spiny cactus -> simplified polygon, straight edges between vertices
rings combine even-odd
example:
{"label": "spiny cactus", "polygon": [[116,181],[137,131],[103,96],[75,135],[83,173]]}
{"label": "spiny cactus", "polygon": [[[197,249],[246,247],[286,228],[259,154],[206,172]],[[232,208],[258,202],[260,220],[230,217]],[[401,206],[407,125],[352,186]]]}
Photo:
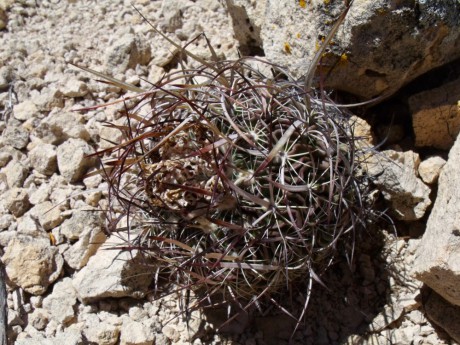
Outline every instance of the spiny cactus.
{"label": "spiny cactus", "polygon": [[[200,68],[186,69],[166,75],[146,92],[104,76],[110,82],[141,93],[135,106],[125,110],[126,126],[118,126],[124,137],[122,142],[98,153],[103,160],[105,174],[110,190],[110,205],[118,204],[118,212],[111,223],[112,231],[117,231],[117,222],[123,216],[128,219],[128,229],[131,239],[127,249],[140,249],[154,260],[157,277],[168,276],[167,280],[184,288],[204,291],[205,296],[219,295],[235,301],[247,301],[246,307],[266,297],[277,305],[278,296],[298,283],[320,281],[321,273],[333,263],[336,254],[352,256],[355,238],[368,219],[369,207],[366,201],[369,187],[364,175],[359,173],[364,153],[353,132],[353,124],[348,115],[328,100],[325,94],[311,89],[312,73],[302,82],[294,81],[278,66],[253,58],[244,58],[234,61],[205,62],[185,51],[190,56],[204,63]],[[258,71],[255,66],[265,65],[273,70],[273,76],[269,78]],[[338,28],[337,23],[328,40]]]}

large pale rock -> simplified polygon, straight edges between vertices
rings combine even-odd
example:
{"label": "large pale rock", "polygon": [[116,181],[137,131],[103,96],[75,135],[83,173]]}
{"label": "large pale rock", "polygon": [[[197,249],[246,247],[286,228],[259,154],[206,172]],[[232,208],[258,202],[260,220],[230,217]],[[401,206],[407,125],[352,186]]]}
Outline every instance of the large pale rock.
{"label": "large pale rock", "polygon": [[430,194],[430,188],[421,181],[417,176],[417,170],[420,163],[420,159],[418,155],[411,151],[405,152],[400,152],[388,150],[368,158],[367,168],[368,174],[372,176],[374,184],[381,190],[384,197],[390,204],[392,213],[399,219],[409,221],[416,220],[423,217],[427,208],[431,205]]}
{"label": "large pale rock", "polygon": [[77,300],[76,296],[76,292],[72,284],[71,278],[68,277],[54,284],[52,293],[43,299],[43,308],[48,311],[51,318],[55,320],[61,324],[67,324],[73,321],[75,317],[76,306]]}
{"label": "large pale rock", "polygon": [[5,264],[8,277],[13,283],[19,286],[29,293],[35,295],[41,295],[47,290],[48,286],[58,278],[62,270],[64,261],[57,248],[51,246],[48,238],[37,238],[26,236],[19,236],[14,238],[9,242],[2,260]]}
{"label": "large pale rock", "polygon": [[460,174],[460,136],[449,153],[449,158],[440,175],[438,183],[438,194],[427,223],[427,227],[417,252],[413,270],[416,278],[422,281],[451,303],[460,306]]}
{"label": "large pale rock", "polygon": [[451,148],[460,130],[460,107],[458,103],[460,99],[460,78],[452,82],[445,84],[438,88],[430,90],[414,95],[409,98],[409,104],[412,115],[412,122],[415,135],[415,145],[421,147],[427,146],[447,150]]}
{"label": "large pale rock", "polygon": [[86,265],[90,257],[95,254],[97,250],[106,240],[106,236],[102,230],[102,221],[100,211],[91,207],[87,207],[83,209],[74,210],[72,217],[64,222],[61,227],[61,232],[69,241],[73,243],[70,247],[64,254],[64,259],[69,266],[75,269],[79,269]]}
{"label": "large pale rock", "polygon": [[81,179],[89,168],[95,165],[96,161],[95,157],[86,157],[94,152],[92,148],[84,141],[80,139],[69,139],[57,148],[57,161],[59,170],[62,176],[69,182],[75,182]]}
{"label": "large pale rock", "polygon": [[[445,0],[437,1],[416,1],[375,0],[377,1],[354,1],[345,22],[338,32],[324,59],[323,72],[325,85],[367,98],[371,98],[382,93],[392,93],[418,76],[436,67],[441,66],[460,57],[460,24],[458,20],[460,10],[458,1]],[[328,34],[338,15],[343,11],[345,1],[325,1],[317,0],[309,1],[267,0],[265,11],[265,20],[261,32],[265,54],[269,60],[287,67],[296,78],[304,75],[323,38]],[[256,22],[255,18],[250,18],[250,22]]]}
{"label": "large pale rock", "polygon": [[263,43],[261,37],[261,28],[264,23],[267,0],[226,0],[228,10],[232,20],[232,24],[235,36],[239,43],[239,50],[245,55],[261,55]]}
{"label": "large pale rock", "polygon": [[139,251],[133,250],[130,252],[115,248],[127,244],[122,240],[117,238],[113,238],[110,242],[98,250],[96,254],[90,258],[86,266],[81,269],[74,277],[73,284],[77,292],[78,299],[86,303],[95,300],[108,297],[121,297],[130,296],[135,298],[144,296],[152,279],[149,267]]}

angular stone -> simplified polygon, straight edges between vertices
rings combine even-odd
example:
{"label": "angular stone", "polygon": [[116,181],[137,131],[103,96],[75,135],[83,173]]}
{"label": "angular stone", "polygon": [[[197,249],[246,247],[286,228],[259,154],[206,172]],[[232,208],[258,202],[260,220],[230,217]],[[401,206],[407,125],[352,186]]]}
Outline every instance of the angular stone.
{"label": "angular stone", "polygon": [[38,127],[34,129],[33,134],[46,143],[57,145],[62,143],[69,138],[80,139],[87,141],[90,139],[90,135],[82,122],[82,117],[76,114],[62,111],[51,112],[48,117],[43,120]]}
{"label": "angular stone", "polygon": [[418,170],[419,175],[424,182],[428,184],[432,184],[436,182],[438,178],[442,168],[445,165],[446,161],[442,158],[438,156],[434,156],[428,158],[420,163]]}
{"label": "angular stone", "polygon": [[23,121],[29,120],[30,119],[37,115],[38,111],[38,109],[34,103],[33,102],[29,100],[25,100],[25,101],[18,104],[13,107],[13,114],[16,119]]}
{"label": "angular stone", "polygon": [[155,344],[155,333],[148,320],[141,322],[134,321],[126,317],[123,320],[123,324],[121,328],[120,345],[150,345]]}
{"label": "angular stone", "polygon": [[53,87],[44,87],[37,96],[36,95],[31,99],[40,111],[45,111],[49,112],[55,108],[62,108],[64,105],[64,100],[62,92]]}
{"label": "angular stone", "polygon": [[57,171],[57,155],[55,146],[50,144],[39,144],[29,152],[29,157],[31,166],[35,169],[42,174],[50,176]]}
{"label": "angular stone", "polygon": [[81,345],[87,343],[83,339],[81,332],[75,329],[71,329],[67,328],[62,332],[58,332],[55,336],[43,338],[43,334],[39,334],[30,338],[18,339],[15,343],[15,345],[64,345],[62,344],[69,345]]}
{"label": "angular stone", "polygon": [[4,214],[0,216],[0,231],[2,231],[8,229],[15,219],[12,215],[8,214]]}
{"label": "angular stone", "polygon": [[68,80],[67,79],[65,86],[60,89],[64,96],[69,97],[81,97],[85,96],[88,92],[88,88],[86,84],[83,81],[72,78]]}
{"label": "angular stone", "polygon": [[460,306],[460,174],[460,137],[458,137],[449,154],[448,160],[439,176],[437,197],[427,223],[426,231],[423,236],[414,261],[413,271],[416,277],[434,290],[445,299],[451,303]]}
{"label": "angular stone", "polygon": [[35,236],[39,236],[42,235],[43,229],[41,232],[38,228],[38,225],[35,219],[34,219],[28,214],[26,214],[18,219],[17,221],[18,225],[17,228],[17,232],[23,235]]}
{"label": "angular stone", "polygon": [[60,173],[68,182],[76,182],[81,179],[89,168],[95,165],[96,161],[95,157],[86,157],[94,152],[94,151],[86,142],[80,139],[69,139],[57,148],[57,160]]}
{"label": "angular stone", "polygon": [[29,200],[28,194],[26,189],[22,188],[12,188],[6,192],[3,196],[3,201],[6,209],[16,217],[22,216],[31,206]]}
{"label": "angular stone", "polygon": [[5,144],[13,147],[19,150],[24,149],[27,145],[29,141],[29,133],[24,127],[10,125],[6,127],[3,133],[3,139]]}
{"label": "angular stone", "polygon": [[5,263],[7,276],[13,283],[22,288],[27,292],[34,295],[40,295],[44,293],[50,284],[54,282],[59,276],[62,270],[64,261],[57,248],[50,246],[50,242],[48,238],[37,238],[26,236],[22,236],[11,239],[1,260]]}
{"label": "angular stone", "polygon": [[86,324],[87,328],[83,331],[86,337],[90,342],[101,345],[112,345],[117,344],[120,333],[121,327],[116,325],[111,324],[107,322],[100,322],[93,324]]}
{"label": "angular stone", "polygon": [[133,250],[129,252],[116,247],[127,245],[122,239],[112,238],[110,243],[108,243],[93,256],[89,260],[86,266],[81,269],[73,278],[73,284],[77,292],[78,298],[85,303],[93,301],[98,299],[110,297],[124,297],[129,296],[137,298],[144,296],[153,277],[145,260],[137,250]]}
{"label": "angular stone", "polygon": [[30,212],[38,221],[45,231],[49,231],[61,224],[64,219],[62,216],[60,209],[49,201],[44,202],[40,203],[33,207]]}
{"label": "angular stone", "polygon": [[73,242],[76,240],[64,254],[64,259],[69,266],[77,270],[86,265],[90,257],[94,255],[99,247],[105,242],[106,236],[102,230],[102,221],[100,211],[91,207],[87,207],[83,209],[74,210],[72,217],[64,222],[61,227],[61,234],[63,235],[69,240]]}
{"label": "angular stone", "polygon": [[369,158],[366,167],[369,175],[373,176],[373,181],[377,188],[381,190],[384,197],[391,205],[391,212],[399,219],[408,221],[417,220],[423,217],[427,208],[431,205],[431,201],[429,197],[431,190],[417,176],[417,170],[420,163],[419,156],[411,151],[404,152],[400,152],[388,150]]}
{"label": "angular stone", "polygon": [[133,70],[138,64],[143,65],[147,65],[151,58],[151,47],[138,37],[132,34],[126,34],[118,38],[109,46],[111,47],[107,53],[105,60],[106,60],[107,70],[114,75],[119,73],[123,73],[128,69],[132,68]]}
{"label": "angular stone", "polygon": [[52,293],[45,297],[43,301],[43,308],[49,312],[50,317],[61,324],[67,324],[73,321],[75,317],[77,299],[76,296],[76,292],[72,284],[71,278],[67,277],[62,280],[54,284]]}
{"label": "angular stone", "polygon": [[48,311],[44,309],[40,308],[35,308],[33,312],[32,313],[28,315],[28,323],[36,329],[39,330],[44,330],[46,327],[49,321],[50,316]]}
{"label": "angular stone", "polygon": [[28,175],[29,171],[29,167],[22,162],[13,159],[7,164],[8,165],[1,170],[6,175],[7,183],[10,188],[17,187],[22,187],[24,182]]}

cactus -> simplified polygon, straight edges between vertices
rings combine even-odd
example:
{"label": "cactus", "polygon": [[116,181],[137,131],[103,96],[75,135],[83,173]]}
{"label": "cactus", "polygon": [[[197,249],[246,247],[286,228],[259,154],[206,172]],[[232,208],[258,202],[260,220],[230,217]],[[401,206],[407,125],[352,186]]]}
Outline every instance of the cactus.
{"label": "cactus", "polygon": [[[334,261],[337,254],[346,255],[351,259],[356,238],[371,214],[367,196],[370,190],[365,175],[360,174],[360,166],[367,155],[354,134],[350,116],[328,99],[325,93],[311,89],[312,71],[303,82],[295,81],[280,67],[256,58],[244,58],[234,61],[207,62],[191,55],[202,63],[201,67],[183,70],[166,75],[147,92],[91,71],[115,84],[140,93],[135,105],[126,111],[126,126],[119,126],[125,141],[97,153],[103,160],[104,174],[109,186],[109,196],[112,209],[111,232],[127,229],[130,239],[125,249],[140,249],[155,262],[151,273],[161,278],[182,288],[204,292],[204,297],[221,296],[225,300],[246,301],[245,308],[266,298],[278,305],[279,296],[297,284],[308,282],[305,294],[309,296],[312,284]],[[273,77],[267,78],[255,66],[272,68]],[[128,226],[117,225],[124,216]],[[325,50],[319,50],[315,62]]]}

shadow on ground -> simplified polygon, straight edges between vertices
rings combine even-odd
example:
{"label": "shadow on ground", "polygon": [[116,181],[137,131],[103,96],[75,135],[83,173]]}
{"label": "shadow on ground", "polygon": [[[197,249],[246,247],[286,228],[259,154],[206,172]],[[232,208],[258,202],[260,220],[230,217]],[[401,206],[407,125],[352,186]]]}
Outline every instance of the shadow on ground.
{"label": "shadow on ground", "polygon": [[[340,260],[325,273],[321,278],[327,288],[318,284],[314,285],[309,305],[304,320],[290,341],[295,344],[343,344],[350,335],[357,334],[365,334],[372,320],[381,312],[389,297],[390,288],[389,283],[390,272],[387,271],[388,263],[383,252],[384,244],[384,237],[378,232],[365,234],[357,244],[354,263],[351,267],[344,258]],[[297,322],[276,307],[270,307],[264,316],[255,308],[248,313],[242,313],[236,320],[222,328],[220,335],[239,344],[269,345],[288,344]],[[299,315],[306,297],[299,291],[281,298],[284,307],[295,315]],[[214,309],[204,310],[208,322],[212,323],[217,328],[227,320],[227,309]]]}

